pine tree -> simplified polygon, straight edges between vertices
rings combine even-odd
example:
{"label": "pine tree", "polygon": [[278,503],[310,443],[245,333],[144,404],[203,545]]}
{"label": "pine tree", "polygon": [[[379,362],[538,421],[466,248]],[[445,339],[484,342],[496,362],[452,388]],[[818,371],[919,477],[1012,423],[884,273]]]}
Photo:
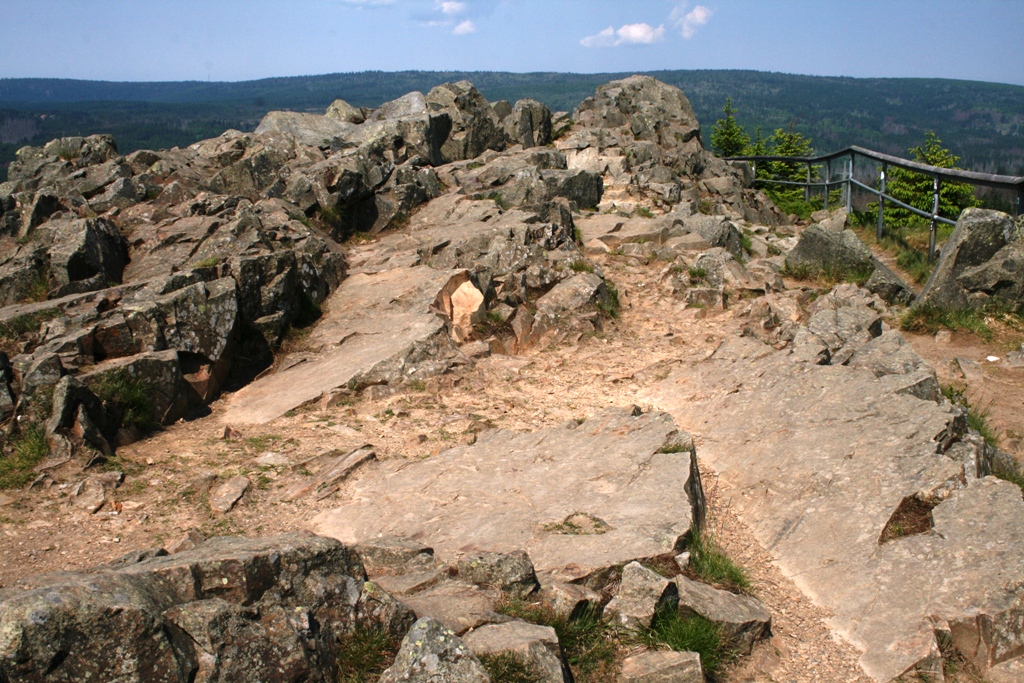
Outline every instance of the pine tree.
{"label": "pine tree", "polygon": [[[905,203],[930,213],[933,207],[933,179],[929,176],[892,166],[887,181],[887,194]],[[955,221],[965,208],[980,206],[981,202],[974,197],[973,186],[963,183],[941,182],[939,197],[939,215]],[[923,145],[908,150],[915,161],[941,168],[956,169],[959,158],[949,150],[942,147],[941,140],[932,132],[927,132]],[[927,220],[905,209],[888,203],[884,215],[886,225],[895,228],[907,226],[913,222]]]}
{"label": "pine tree", "polygon": [[750,143],[750,139],[743,127],[739,125],[735,119],[735,111],[732,106],[731,98],[727,98],[723,111],[726,116],[718,120],[712,129],[711,142],[713,150],[721,157],[731,157],[743,155]]}

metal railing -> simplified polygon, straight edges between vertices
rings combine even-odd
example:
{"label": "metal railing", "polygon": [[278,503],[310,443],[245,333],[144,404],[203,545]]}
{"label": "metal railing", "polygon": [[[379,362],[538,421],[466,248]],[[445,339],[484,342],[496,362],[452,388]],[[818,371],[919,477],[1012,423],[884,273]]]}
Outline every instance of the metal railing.
{"label": "metal railing", "polygon": [[[768,179],[756,179],[760,182],[805,187],[805,199],[809,200],[811,188],[824,188],[824,208],[828,209],[830,189],[839,186],[843,191],[843,199],[848,212],[852,207],[852,191],[855,186],[875,195],[879,198],[876,237],[881,240],[883,232],[883,212],[887,202],[930,220],[928,260],[934,259],[938,223],[955,225],[955,221],[939,216],[939,202],[941,182],[965,183],[1013,192],[1015,196],[1014,209],[1016,217],[1024,213],[1024,177],[998,175],[936,167],[855,146],[851,146],[834,153],[812,157],[792,157],[767,155],[728,157],[728,161],[751,161],[756,175],[756,162],[783,162],[807,165],[807,178],[805,182]],[[886,180],[889,166],[895,166],[933,178],[933,200],[931,213],[905,203],[886,193]],[[854,179],[855,160],[860,157],[880,162],[879,185],[877,189]],[[813,181],[812,167],[821,164],[825,165],[824,181]],[[843,162],[837,179],[833,180],[833,163],[839,160]]]}

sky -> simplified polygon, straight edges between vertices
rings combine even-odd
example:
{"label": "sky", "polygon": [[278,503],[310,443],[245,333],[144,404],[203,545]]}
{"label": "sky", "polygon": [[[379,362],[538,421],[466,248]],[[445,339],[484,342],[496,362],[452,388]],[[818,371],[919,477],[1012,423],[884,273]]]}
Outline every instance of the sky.
{"label": "sky", "polygon": [[867,77],[936,77],[1024,84],[1024,0],[442,0],[0,0],[0,77],[46,77],[126,81],[199,80],[225,81],[370,70],[402,70],[627,72],[669,69],[747,69],[816,75]]}

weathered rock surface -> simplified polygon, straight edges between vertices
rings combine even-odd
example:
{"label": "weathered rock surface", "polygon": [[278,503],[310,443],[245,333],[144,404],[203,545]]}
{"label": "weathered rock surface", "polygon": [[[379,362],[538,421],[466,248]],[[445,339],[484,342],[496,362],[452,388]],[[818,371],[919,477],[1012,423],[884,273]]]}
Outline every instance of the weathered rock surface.
{"label": "weathered rock surface", "polygon": [[1022,236],[1019,227],[1011,216],[997,211],[969,208],[962,213],[952,234],[943,247],[932,273],[918,300],[918,305],[929,305],[945,310],[957,310],[986,303],[993,296],[1004,299],[1008,304],[1019,305],[1021,292],[1018,263],[1014,258],[1014,253],[1019,253]]}
{"label": "weathered rock surface", "polygon": [[[822,223],[812,225],[803,230],[796,246],[786,254],[785,262],[788,270],[795,273],[827,273],[839,278],[850,277],[866,277],[865,288],[891,304],[908,304],[913,298],[913,291],[890,269],[879,261],[853,231]],[[845,211],[840,210],[840,214],[845,215]]]}
{"label": "weathered rock surface", "polygon": [[380,678],[380,683],[490,683],[490,678],[478,659],[459,637],[434,620],[422,617],[413,626],[403,640],[395,662]]}
{"label": "weathered rock surface", "polygon": [[771,632],[771,614],[760,600],[750,596],[734,594],[689,579],[681,575],[673,579],[678,593],[678,607],[681,613],[688,615],[695,614],[721,626],[722,637],[737,651],[743,654],[749,654],[755,642],[769,636]]}
{"label": "weathered rock surface", "polygon": [[175,555],[138,560],[129,558],[121,566],[101,567],[89,573],[48,575],[27,580],[25,586],[0,591],[0,675],[8,681],[79,680],[161,682],[262,680],[270,682],[333,681],[336,669],[333,639],[358,625],[373,626],[372,616],[360,616],[357,606],[363,603],[363,568],[355,552],[330,539],[292,534],[261,539],[217,538]]}
{"label": "weathered rock surface", "polygon": [[573,680],[567,664],[563,658],[557,634],[554,628],[532,624],[521,621],[511,621],[503,624],[485,625],[470,632],[463,636],[464,644],[479,657],[504,653],[513,653],[531,664],[539,675],[537,683],[562,683]]}
{"label": "weathered rock surface", "polygon": [[[600,572],[637,558],[650,557],[681,549],[682,538],[689,529],[694,512],[688,494],[692,474],[690,453],[660,453],[666,443],[677,441],[680,432],[666,414],[652,413],[633,416],[630,411],[608,410],[577,426],[521,433],[497,430],[481,434],[476,444],[453,449],[427,460],[379,469],[354,482],[353,501],[317,516],[311,524],[322,533],[350,542],[383,534],[427,539],[442,556],[453,557],[474,549],[503,552],[526,549],[543,583],[547,577],[576,581],[592,577],[597,584],[610,579]],[[586,483],[600,480],[600,487]]]}
{"label": "weathered rock surface", "polygon": [[[794,362],[798,358],[749,342],[747,346],[673,373],[651,393],[652,401],[705,438],[702,456],[720,474],[737,510],[788,576],[810,597],[833,611],[832,628],[862,651],[861,664],[870,676],[882,682],[929,663],[938,651],[934,633],[944,623],[959,625],[966,654],[983,669],[1021,654],[1017,645],[1024,636],[1016,618],[1020,596],[1014,587],[1024,581],[1022,539],[1024,504],[1017,487],[990,477],[968,478],[962,459],[947,450],[966,435],[962,413],[933,394],[928,401],[913,395],[918,373],[876,376],[876,371],[904,371],[901,362],[890,368],[887,359],[866,364],[872,369]],[[882,533],[903,501],[913,497],[932,506],[933,529],[879,544]],[[830,330],[866,330],[872,314],[855,312],[856,325],[831,326]],[[866,356],[892,342],[884,336],[862,348]]]}
{"label": "weathered rock surface", "polygon": [[699,655],[694,652],[648,651],[628,656],[623,660],[620,676],[621,683],[703,683],[704,677]]}
{"label": "weathered rock surface", "polygon": [[617,594],[605,607],[605,614],[615,623],[626,628],[636,630],[651,626],[654,615],[661,609],[672,609],[678,600],[677,585],[635,561],[623,566],[621,581]]}

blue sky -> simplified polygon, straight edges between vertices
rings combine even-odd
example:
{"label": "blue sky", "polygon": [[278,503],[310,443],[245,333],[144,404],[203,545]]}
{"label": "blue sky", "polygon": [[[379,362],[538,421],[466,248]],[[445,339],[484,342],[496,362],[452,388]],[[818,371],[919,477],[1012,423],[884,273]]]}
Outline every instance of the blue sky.
{"label": "blue sky", "polygon": [[0,0],[0,77],[56,77],[113,80],[233,80],[364,70],[458,70],[614,72],[666,69],[735,68],[820,75],[938,77],[1024,84],[1024,0],[703,0],[686,2],[655,0]]}

